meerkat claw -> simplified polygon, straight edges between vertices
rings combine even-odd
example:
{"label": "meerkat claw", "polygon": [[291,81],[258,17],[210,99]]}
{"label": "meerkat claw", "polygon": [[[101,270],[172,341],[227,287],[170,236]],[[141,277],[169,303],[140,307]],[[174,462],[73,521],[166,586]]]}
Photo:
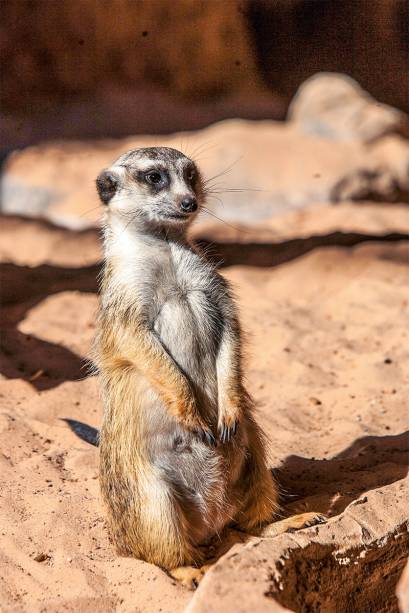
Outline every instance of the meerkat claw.
{"label": "meerkat claw", "polygon": [[219,428],[219,437],[222,443],[228,443],[233,437],[236,434],[238,426],[238,422],[233,422],[235,423],[230,426],[228,426],[224,425],[220,427]]}
{"label": "meerkat claw", "polygon": [[315,523],[320,524],[326,523],[328,519],[328,517],[322,514],[322,515],[317,516]]}
{"label": "meerkat claw", "polygon": [[294,521],[295,525],[292,526],[286,531],[290,533],[296,532],[299,529],[311,527],[315,525],[326,523],[328,519],[328,517],[321,513],[306,513],[301,515],[295,516],[289,519]]}
{"label": "meerkat claw", "polygon": [[208,444],[209,444],[214,447],[218,446],[217,445],[217,441],[215,437],[212,432],[208,431],[206,431],[205,434],[205,438]]}
{"label": "meerkat claw", "polygon": [[217,442],[215,437],[211,431],[209,430],[200,429],[196,429],[195,432],[200,438],[201,440],[211,446],[215,447],[217,446]]}

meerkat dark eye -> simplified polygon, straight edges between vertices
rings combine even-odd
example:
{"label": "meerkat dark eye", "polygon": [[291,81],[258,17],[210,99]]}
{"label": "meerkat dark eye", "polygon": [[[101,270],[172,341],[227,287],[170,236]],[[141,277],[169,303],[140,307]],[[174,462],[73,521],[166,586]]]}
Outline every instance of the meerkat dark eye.
{"label": "meerkat dark eye", "polygon": [[162,176],[160,172],[156,171],[150,171],[145,175],[145,179],[149,184],[158,185],[162,180]]}

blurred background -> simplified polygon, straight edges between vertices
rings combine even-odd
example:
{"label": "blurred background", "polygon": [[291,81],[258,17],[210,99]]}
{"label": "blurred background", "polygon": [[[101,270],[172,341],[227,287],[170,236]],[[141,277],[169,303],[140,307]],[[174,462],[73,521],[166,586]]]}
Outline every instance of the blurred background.
{"label": "blurred background", "polygon": [[[102,209],[94,186],[97,175],[123,152],[140,146],[166,145],[178,148],[196,160],[209,185],[209,195],[191,233],[235,288],[243,329],[249,332],[245,363],[246,381],[269,445],[269,462],[279,478],[282,503],[339,518],[316,529],[308,545],[290,551],[245,547],[232,564],[204,581],[203,606],[192,610],[263,611],[276,599],[289,611],[398,611],[395,589],[407,553],[408,439],[409,355],[408,335],[409,127],[409,69],[408,0],[1,0],[0,183],[1,208],[0,225],[1,354],[0,371],[0,490],[10,494],[0,497],[0,558],[5,578],[0,600],[6,610],[81,611],[184,612],[192,594],[177,588],[159,568],[114,555],[103,526],[99,494],[97,449],[78,439],[66,424],[75,422],[97,433],[103,411],[96,378],[87,376],[98,306],[98,278],[102,262],[100,224]],[[277,594],[271,577],[281,577]]]}
{"label": "blurred background", "polygon": [[408,111],[409,63],[408,1],[402,0],[3,0],[1,24],[1,131],[2,153],[46,139],[112,137],[145,133],[160,133],[199,128],[217,120],[229,117],[283,119],[290,100],[301,83],[318,71],[332,71],[346,73],[355,79],[378,100]]}

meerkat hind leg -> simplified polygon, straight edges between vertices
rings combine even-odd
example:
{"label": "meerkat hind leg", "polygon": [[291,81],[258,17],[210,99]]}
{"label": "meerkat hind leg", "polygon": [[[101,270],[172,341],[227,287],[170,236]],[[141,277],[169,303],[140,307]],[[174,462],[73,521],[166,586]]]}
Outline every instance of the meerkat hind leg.
{"label": "meerkat hind leg", "polygon": [[286,532],[294,532],[298,530],[327,522],[327,517],[321,513],[311,512],[306,513],[298,514],[270,524],[262,528],[258,534],[258,536],[270,538]]}
{"label": "meerkat hind leg", "polygon": [[266,538],[272,538],[287,532],[294,532],[297,530],[324,523],[328,519],[324,514],[313,512],[309,512],[292,516],[272,523],[265,526],[255,534],[251,532],[245,533],[231,529],[226,532],[223,551],[219,551],[215,557],[200,567],[186,566],[180,566],[169,571],[169,575],[175,579],[185,587],[191,590],[195,590],[203,578],[208,569],[216,562],[219,557],[235,544],[245,542],[246,537],[256,536]]}
{"label": "meerkat hind leg", "polygon": [[168,571],[168,574],[175,579],[185,587],[192,590],[196,589],[206,573],[218,560],[222,556],[235,544],[242,544],[248,540],[250,534],[228,527],[223,532],[222,538],[217,538],[215,545],[208,545],[203,548],[206,553],[202,556],[206,562],[199,567],[189,566],[181,566]]}
{"label": "meerkat hind leg", "polygon": [[191,590],[195,590],[198,586],[202,579],[205,573],[212,564],[207,564],[199,568],[191,566],[183,566],[175,568],[169,571],[169,575],[173,578],[177,580],[180,584],[187,588]]}

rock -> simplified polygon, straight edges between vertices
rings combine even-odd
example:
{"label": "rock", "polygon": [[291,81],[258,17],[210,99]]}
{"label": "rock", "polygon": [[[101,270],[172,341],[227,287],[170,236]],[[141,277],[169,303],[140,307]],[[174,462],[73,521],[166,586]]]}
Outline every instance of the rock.
{"label": "rock", "polygon": [[95,179],[101,169],[107,166],[122,152],[132,148],[161,144],[181,149],[197,161],[205,177],[209,181],[207,207],[200,218],[205,222],[220,219],[231,224],[253,224],[288,212],[322,203],[357,200],[406,201],[409,193],[409,148],[407,140],[391,136],[386,143],[382,139],[370,149],[357,139],[343,142],[336,142],[314,135],[300,133],[295,123],[281,124],[273,121],[255,122],[240,120],[228,120],[211,126],[198,132],[159,137],[140,136],[114,141],[91,143],[80,142],[44,144],[11,154],[5,165],[1,186],[3,212],[45,217],[57,224],[77,229],[95,225],[101,214],[95,188]]}
{"label": "rock", "polygon": [[378,102],[362,89],[356,81],[344,75],[332,73],[318,73],[302,84],[291,103],[288,114],[289,120],[304,134],[313,134],[337,142],[360,142],[366,146],[365,154],[335,182],[330,192],[329,200],[336,202],[348,200],[409,201],[409,117],[402,112]]}
{"label": "rock", "polygon": [[300,130],[308,134],[314,134],[336,141],[344,141],[357,140],[363,143],[371,143],[391,133],[408,136],[409,124],[409,119],[406,114],[391,107],[378,102],[355,81],[346,75],[334,73],[318,73],[304,82],[299,88],[290,105],[288,113],[288,119],[297,125]]}
{"label": "rock", "polygon": [[401,190],[402,198],[409,202],[408,193],[409,161],[409,142],[407,139],[393,136],[386,136],[371,146],[371,153],[379,170],[383,170],[384,174],[389,177],[389,181],[394,183],[395,191]]}
{"label": "rock", "polygon": [[391,611],[397,608],[394,586],[404,565],[409,545],[409,522],[405,508],[409,489],[409,480],[405,479],[382,489],[369,492],[365,503],[359,499],[349,505],[343,513],[325,524],[303,530],[290,535],[282,535],[273,539],[254,539],[244,546],[226,554],[206,575],[186,610],[190,613],[214,612],[222,610],[226,612],[264,611],[275,610],[276,601],[291,611],[315,610],[320,611],[334,610],[351,611],[384,610]]}
{"label": "rock", "polygon": [[318,73],[303,83],[295,95],[288,112],[288,120],[303,133],[316,135],[337,142],[360,142],[367,147],[362,159],[357,159],[353,167],[342,174],[334,184],[330,192],[329,199],[335,202],[351,200],[409,201],[409,119],[406,114],[391,107],[380,103],[360,87],[358,83],[345,75],[333,73]]}

